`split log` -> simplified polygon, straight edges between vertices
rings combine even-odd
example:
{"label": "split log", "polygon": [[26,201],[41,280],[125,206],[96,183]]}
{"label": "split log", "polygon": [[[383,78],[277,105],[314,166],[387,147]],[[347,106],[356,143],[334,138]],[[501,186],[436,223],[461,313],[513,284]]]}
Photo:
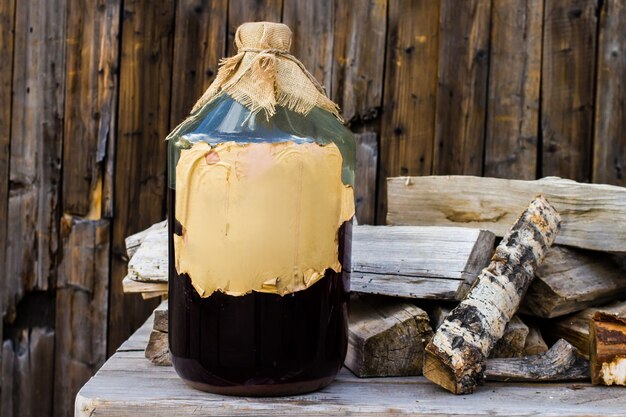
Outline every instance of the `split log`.
{"label": "split log", "polygon": [[388,203],[387,225],[401,225],[460,226],[490,230],[498,236],[503,236],[520,212],[525,209],[528,201],[538,194],[545,196],[563,216],[563,224],[555,243],[586,249],[613,252],[626,252],[626,188],[602,184],[589,184],[553,177],[549,177],[534,181],[527,181],[465,176],[424,176],[420,177],[400,177],[387,179]]}
{"label": "split log", "polygon": [[610,314],[615,314],[626,315],[626,302],[622,301],[618,301],[599,307],[588,308],[576,314],[564,317],[557,320],[548,321],[544,323],[545,337],[552,337],[547,341],[563,338],[576,347],[583,355],[588,356],[590,343],[589,336],[589,322],[597,312],[602,312]]}
{"label": "split log", "polygon": [[161,303],[154,311],[154,320],[153,329],[157,331],[164,332],[168,333],[168,301],[166,300]]}
{"label": "split log", "polygon": [[[495,236],[491,233],[483,230],[454,227],[411,227],[353,226],[351,289],[358,292],[427,299],[458,299],[462,297],[482,268],[486,266],[493,251]],[[133,246],[128,252],[134,254],[129,262],[128,275],[124,282],[124,292],[160,293],[167,290],[167,229],[163,221],[140,234],[129,237],[126,243]]]}
{"label": "split log", "polygon": [[539,328],[533,325],[528,325],[529,332],[526,338],[526,342],[524,348],[524,355],[529,356],[536,355],[548,351],[548,347],[546,343],[543,338]]}
{"label": "split log", "polygon": [[[125,240],[125,245],[128,259],[132,259],[136,252],[142,244],[148,235],[164,231],[167,232],[167,221],[163,221],[153,224],[152,226],[137,233],[127,237]],[[167,243],[167,234],[165,236],[166,241]]]}
{"label": "split log", "polygon": [[511,358],[520,357],[524,355],[527,337],[529,333],[529,329],[519,317],[515,316],[508,322],[501,338],[496,342],[491,352],[490,357],[495,358]]}
{"label": "split log", "polygon": [[590,322],[590,358],[592,383],[606,385],[619,385],[626,386],[626,315],[597,312]]}
{"label": "split log", "polygon": [[[128,264],[128,275],[132,277],[135,281],[150,282],[160,282],[167,281],[168,262],[167,245],[168,234],[167,222],[165,221],[154,225],[145,231],[139,247],[132,246],[130,252],[135,251]],[[136,242],[136,235],[132,236],[131,245]]]}
{"label": "split log", "polygon": [[465,299],[451,312],[428,345],[425,353],[424,374],[427,378],[450,391],[457,394],[472,393],[483,378],[485,361],[495,344],[501,337],[507,324],[516,312],[527,288],[534,277],[536,268],[542,261],[548,248],[554,242],[560,221],[560,216],[552,206],[541,196],[532,201],[499,244],[489,266],[483,270]]}
{"label": "split log", "polygon": [[349,340],[345,366],[359,377],[403,376],[422,375],[424,347],[433,335],[426,312],[412,304],[385,297],[366,295],[356,295],[351,298],[349,321]]}
{"label": "split log", "polygon": [[355,226],[353,230],[351,287],[352,291],[412,298],[447,300],[461,299],[480,271],[487,265],[493,252],[495,237],[492,233],[477,229],[402,226],[398,227],[376,226]]}
{"label": "split log", "polygon": [[154,364],[160,366],[171,366],[172,364],[169,352],[168,337],[168,333],[155,330],[153,330],[150,335],[149,341],[146,347],[145,353],[145,357],[150,360]]}
{"label": "split log", "polygon": [[488,359],[486,363],[485,379],[495,381],[539,382],[542,381],[580,381],[589,379],[589,364],[582,356],[578,354],[576,348],[561,338],[549,351],[540,354],[521,358],[497,359]]}
{"label": "split log", "polygon": [[522,310],[536,316],[547,318],[552,318],[583,310],[588,307],[605,303],[626,296],[626,281],[624,273],[612,257],[605,254],[560,247],[553,247],[548,253],[544,262],[537,272],[536,278],[529,288],[523,303]]}

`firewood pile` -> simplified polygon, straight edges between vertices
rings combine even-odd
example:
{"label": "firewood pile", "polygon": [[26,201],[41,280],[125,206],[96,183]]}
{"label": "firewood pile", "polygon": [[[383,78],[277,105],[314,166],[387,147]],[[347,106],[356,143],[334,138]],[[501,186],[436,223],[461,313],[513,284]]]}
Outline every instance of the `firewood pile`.
{"label": "firewood pile", "polygon": [[[595,384],[626,385],[626,188],[606,185],[584,184],[558,178],[524,181],[458,176],[389,178],[387,226],[354,225],[352,239],[351,300],[349,324],[349,345],[345,365],[358,377],[373,377],[422,375],[455,394],[473,393],[483,380],[538,382],[561,381],[589,381]],[[125,292],[137,292],[148,298],[167,295],[167,227],[164,221],[126,239],[129,264],[124,284]],[[155,310],[155,321],[146,356],[157,365],[170,365],[167,347],[167,302]]]}

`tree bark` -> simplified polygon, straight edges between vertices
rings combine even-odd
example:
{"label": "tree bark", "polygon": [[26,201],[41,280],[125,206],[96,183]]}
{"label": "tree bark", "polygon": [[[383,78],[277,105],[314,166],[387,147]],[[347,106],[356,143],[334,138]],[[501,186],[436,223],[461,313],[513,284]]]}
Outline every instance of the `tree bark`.
{"label": "tree bark", "polygon": [[548,249],[555,240],[561,217],[552,206],[542,197],[537,197],[517,220],[498,246],[489,266],[483,270],[466,297],[448,316],[426,348],[424,368],[424,374],[427,378],[455,394],[466,394],[474,392],[477,385],[484,377],[485,361],[495,344],[502,336],[506,326],[516,312],[523,297]]}

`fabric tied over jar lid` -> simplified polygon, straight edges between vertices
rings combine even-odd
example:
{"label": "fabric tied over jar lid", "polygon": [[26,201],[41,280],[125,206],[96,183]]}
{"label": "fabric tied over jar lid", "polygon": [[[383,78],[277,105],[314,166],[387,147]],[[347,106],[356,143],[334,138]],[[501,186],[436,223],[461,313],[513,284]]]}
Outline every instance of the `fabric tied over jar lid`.
{"label": "fabric tied over jar lid", "polygon": [[291,48],[292,36],[292,32],[288,26],[280,23],[260,22],[251,22],[240,25],[235,36],[235,42],[238,52],[244,52],[249,49],[254,50],[273,50],[284,53],[289,53]]}
{"label": "fabric tied over jar lid", "polygon": [[236,55],[221,60],[219,69],[215,79],[195,105],[189,117],[169,134],[167,139],[174,138],[198,117],[202,108],[224,94],[226,94],[247,108],[254,114],[263,111],[268,120],[274,115],[276,106],[281,106],[298,113],[307,115],[315,106],[332,114],[342,122],[338,105],[328,98],[324,89],[319,83],[306,69],[302,63],[289,52],[292,38],[292,33],[288,26],[278,23],[264,22],[242,23],[235,35],[235,43],[239,51]]}

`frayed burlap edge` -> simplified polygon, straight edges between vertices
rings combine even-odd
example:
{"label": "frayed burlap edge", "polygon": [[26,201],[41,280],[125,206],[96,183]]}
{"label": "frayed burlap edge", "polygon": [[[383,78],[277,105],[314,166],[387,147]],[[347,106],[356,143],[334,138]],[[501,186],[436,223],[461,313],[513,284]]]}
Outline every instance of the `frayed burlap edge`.
{"label": "frayed burlap edge", "polygon": [[308,114],[314,107],[318,107],[334,115],[338,120],[343,121],[340,115],[339,107],[327,97],[324,90],[310,73],[304,68],[303,64],[290,54],[280,50],[262,50],[247,48],[233,56],[221,60],[216,78],[194,106],[189,117],[169,134],[167,139],[173,138],[187,125],[194,122],[201,112],[201,109],[225,94],[249,109],[253,114],[264,112],[267,119],[275,114],[277,105],[304,115]]}

